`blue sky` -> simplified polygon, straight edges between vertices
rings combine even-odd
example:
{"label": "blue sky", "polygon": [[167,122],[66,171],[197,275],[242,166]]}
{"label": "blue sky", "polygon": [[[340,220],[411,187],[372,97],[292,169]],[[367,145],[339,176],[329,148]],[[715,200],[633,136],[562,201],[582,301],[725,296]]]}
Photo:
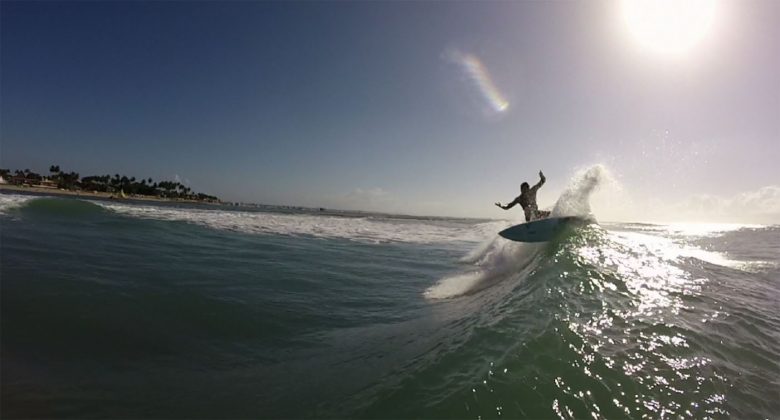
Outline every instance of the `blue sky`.
{"label": "blue sky", "polygon": [[[779,2],[770,1],[721,2],[707,35],[686,52],[672,56],[649,52],[631,38],[616,2],[0,2],[0,166],[45,171],[51,163],[86,174],[111,173],[185,180],[195,189],[231,200],[441,215],[507,217],[491,203],[513,199],[523,180],[534,181],[542,168],[549,180],[538,196],[542,207],[551,205],[578,169],[601,162],[617,180],[593,205],[606,219],[674,218],[668,214],[649,214],[647,208],[672,207],[688,211],[705,197],[745,213],[733,200],[759,194],[758,221],[772,221],[780,211],[780,95]],[[497,112],[475,74],[453,57],[474,57],[481,72],[509,106]]]}

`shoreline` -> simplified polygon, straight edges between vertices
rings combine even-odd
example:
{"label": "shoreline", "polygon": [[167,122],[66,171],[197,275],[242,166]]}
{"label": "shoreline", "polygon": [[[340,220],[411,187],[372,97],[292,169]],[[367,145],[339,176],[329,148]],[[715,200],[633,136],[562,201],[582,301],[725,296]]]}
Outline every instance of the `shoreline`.
{"label": "shoreline", "polygon": [[80,190],[67,190],[43,187],[11,185],[9,184],[0,184],[0,192],[10,191],[11,192],[32,193],[38,195],[47,195],[65,197],[88,198],[96,198],[108,200],[127,201],[143,201],[169,203],[185,203],[208,204],[223,204],[220,202],[213,202],[197,200],[170,198],[142,195],[129,195],[122,197],[114,193],[100,192],[91,192]]}

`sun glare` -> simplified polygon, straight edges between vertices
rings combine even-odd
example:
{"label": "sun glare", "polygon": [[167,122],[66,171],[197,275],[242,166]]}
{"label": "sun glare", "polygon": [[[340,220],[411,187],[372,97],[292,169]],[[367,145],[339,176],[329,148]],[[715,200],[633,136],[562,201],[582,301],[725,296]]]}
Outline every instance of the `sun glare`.
{"label": "sun glare", "polygon": [[622,0],[622,15],[629,32],[641,46],[653,52],[672,55],[685,53],[705,38],[710,30],[716,14],[717,0]]}

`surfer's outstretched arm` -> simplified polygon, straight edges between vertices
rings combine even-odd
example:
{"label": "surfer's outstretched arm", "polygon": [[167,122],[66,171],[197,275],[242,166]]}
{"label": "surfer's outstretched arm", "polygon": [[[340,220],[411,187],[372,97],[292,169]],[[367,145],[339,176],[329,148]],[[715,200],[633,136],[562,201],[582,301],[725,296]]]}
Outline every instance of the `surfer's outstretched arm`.
{"label": "surfer's outstretched arm", "polygon": [[518,204],[518,200],[517,198],[505,206],[503,206],[499,203],[501,202],[496,202],[495,205],[505,210],[507,210],[511,208],[515,205]]}
{"label": "surfer's outstretched arm", "polygon": [[546,177],[544,175],[541,170],[539,172],[540,180],[533,188],[534,190],[538,190],[546,181]]}

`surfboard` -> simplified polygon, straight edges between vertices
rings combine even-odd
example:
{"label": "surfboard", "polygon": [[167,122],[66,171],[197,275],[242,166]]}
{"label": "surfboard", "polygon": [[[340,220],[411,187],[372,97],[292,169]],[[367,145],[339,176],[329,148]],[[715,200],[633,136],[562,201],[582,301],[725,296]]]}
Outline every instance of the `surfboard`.
{"label": "surfboard", "polygon": [[593,219],[584,217],[574,216],[566,217],[554,217],[542,219],[515,225],[499,232],[499,235],[509,240],[521,242],[543,242],[551,240],[568,226],[575,224],[582,224],[592,222]]}

